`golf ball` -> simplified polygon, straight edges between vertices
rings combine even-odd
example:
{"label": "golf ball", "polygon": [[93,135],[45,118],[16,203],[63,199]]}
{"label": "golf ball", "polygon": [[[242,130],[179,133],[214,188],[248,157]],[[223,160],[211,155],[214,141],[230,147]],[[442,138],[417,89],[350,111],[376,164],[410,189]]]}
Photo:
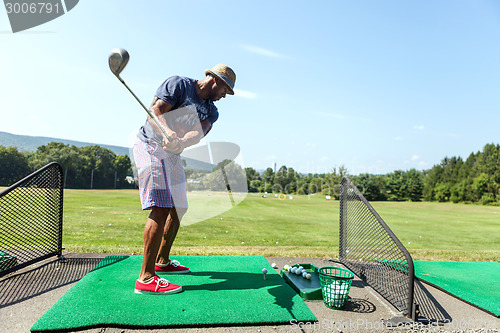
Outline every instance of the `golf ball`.
{"label": "golf ball", "polygon": [[266,268],[263,268],[262,271],[263,274],[266,274],[268,272]]}
{"label": "golf ball", "polygon": [[292,267],[290,271],[292,274],[295,274],[297,270],[297,268],[296,267]]}
{"label": "golf ball", "polygon": [[305,277],[306,279],[310,280],[311,278],[311,274],[309,273],[307,273]]}
{"label": "golf ball", "polygon": [[285,271],[289,271],[288,270],[290,266],[289,265],[285,265],[284,268]]}
{"label": "golf ball", "polygon": [[301,275],[303,270],[299,267],[299,268],[296,269],[296,275]]}
{"label": "golf ball", "polygon": [[302,277],[305,278],[306,278],[306,277],[308,273],[306,271],[302,271]]}
{"label": "golf ball", "polygon": [[277,268],[277,264],[276,263],[272,263],[271,265],[273,268]]}

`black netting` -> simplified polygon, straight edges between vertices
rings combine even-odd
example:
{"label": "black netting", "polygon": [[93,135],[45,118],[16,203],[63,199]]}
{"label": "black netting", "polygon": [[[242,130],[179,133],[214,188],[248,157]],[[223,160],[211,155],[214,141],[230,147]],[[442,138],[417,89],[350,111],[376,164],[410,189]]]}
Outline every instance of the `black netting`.
{"label": "black netting", "polygon": [[63,172],[61,166],[56,163],[51,163],[8,188],[0,194],[0,277],[15,270],[53,255],[60,255],[62,250],[62,225],[63,203]]}
{"label": "black netting", "polygon": [[408,252],[382,219],[348,177],[343,177],[341,182],[340,199],[339,258],[341,262],[369,284],[374,289],[399,310],[406,315],[412,314],[413,294],[414,272],[412,259]]}

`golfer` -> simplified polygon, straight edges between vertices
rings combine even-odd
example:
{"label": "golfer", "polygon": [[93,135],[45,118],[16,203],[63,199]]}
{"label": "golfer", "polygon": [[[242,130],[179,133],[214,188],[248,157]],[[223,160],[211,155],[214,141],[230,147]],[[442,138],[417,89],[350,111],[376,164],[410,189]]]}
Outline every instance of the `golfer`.
{"label": "golfer", "polygon": [[182,291],[182,286],[170,283],[167,279],[159,278],[157,274],[169,274],[190,273],[189,268],[169,259],[170,251],[180,226],[180,222],[188,207],[185,174],[180,155],[183,149],[197,143],[208,134],[219,115],[214,103],[229,94],[234,95],[233,89],[236,77],[234,71],[226,65],[220,64],[205,72],[205,79],[198,80],[177,76],[170,77],[158,88],[150,108],[151,113],[156,116],[168,136],[166,137],[150,117],[141,128],[133,149],[134,161],[138,172],[140,197],[143,210],[151,210],[144,229],[144,255],[141,271],[135,285],[135,292],[140,294],[149,293],[161,293],[170,294]]}

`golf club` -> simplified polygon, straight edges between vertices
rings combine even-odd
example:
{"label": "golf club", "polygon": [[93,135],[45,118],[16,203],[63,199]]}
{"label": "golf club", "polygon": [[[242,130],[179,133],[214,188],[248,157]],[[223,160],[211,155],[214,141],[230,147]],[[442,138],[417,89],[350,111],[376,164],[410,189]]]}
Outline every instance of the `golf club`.
{"label": "golf club", "polygon": [[170,136],[166,132],[163,127],[158,121],[157,119],[139,99],[120,76],[120,74],[123,70],[127,64],[129,60],[129,53],[124,49],[118,48],[114,48],[109,56],[108,62],[111,71],[120,81],[127,89],[133,96],[143,108],[155,123],[165,136],[169,140],[171,140]]}

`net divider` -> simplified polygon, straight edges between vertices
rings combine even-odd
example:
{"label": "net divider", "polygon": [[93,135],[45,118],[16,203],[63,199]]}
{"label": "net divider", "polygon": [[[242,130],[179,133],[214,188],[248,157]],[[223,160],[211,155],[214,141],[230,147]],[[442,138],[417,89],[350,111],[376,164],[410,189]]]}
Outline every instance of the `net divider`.
{"label": "net divider", "polygon": [[[418,316],[418,305],[414,303],[414,266],[412,258],[408,251],[401,242],[351,180],[346,175],[341,179],[340,194],[339,246],[339,261],[367,282],[371,281],[371,287],[406,316],[415,321]],[[359,202],[368,210],[369,214],[357,212],[353,214],[355,219],[375,220],[379,228],[374,236],[361,233],[364,229],[357,224],[350,229],[347,220],[353,212],[348,211],[349,207],[349,200],[353,196],[355,201]],[[383,276],[382,269],[386,269],[391,277],[395,276],[406,285],[405,292],[406,300],[403,305],[393,301],[395,296],[390,294],[396,292],[396,281],[390,283],[391,287],[387,288],[383,280],[388,276]],[[385,236],[383,242],[374,245],[373,240],[378,241]],[[350,245],[356,243],[356,247]],[[354,239],[348,237],[359,237]],[[372,271],[376,272],[370,275]]]}
{"label": "net divider", "polygon": [[56,162],[52,162],[15,183],[0,193],[0,277],[56,255],[64,262],[62,254],[63,210],[63,200],[64,174],[62,166]]}

